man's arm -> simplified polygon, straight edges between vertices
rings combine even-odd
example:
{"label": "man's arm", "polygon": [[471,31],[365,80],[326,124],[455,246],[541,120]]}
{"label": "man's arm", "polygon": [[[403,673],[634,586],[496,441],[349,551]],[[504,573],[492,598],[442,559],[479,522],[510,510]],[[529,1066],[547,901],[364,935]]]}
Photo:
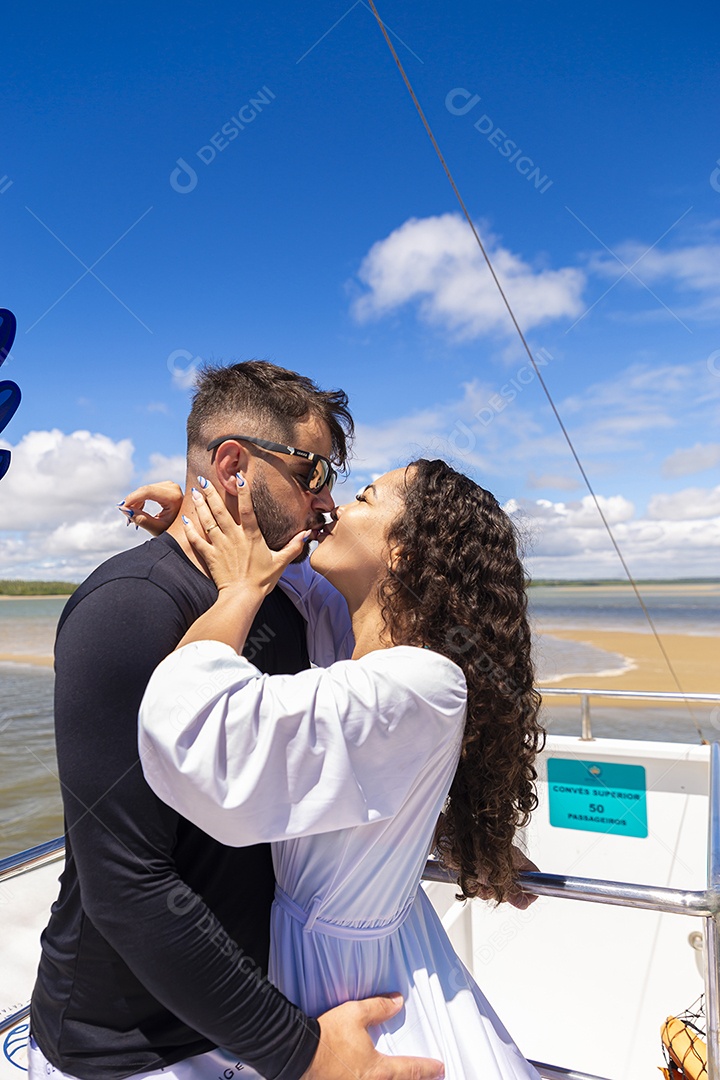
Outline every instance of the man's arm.
{"label": "man's arm", "polygon": [[263,978],[251,958],[243,954],[202,900],[179,876],[172,855],[180,819],[147,788],[138,757],[136,717],[144,686],[153,668],[175,645],[184,627],[172,599],[155,585],[140,578],[107,583],[83,599],[70,614],[60,632],[56,650],[56,719],[59,768],[70,844],[77,870],[84,911],[97,930],[153,996],[186,1024],[215,1044],[225,1046],[266,1076],[296,1079],[309,1065],[317,1049],[318,1023],[309,1019]]}

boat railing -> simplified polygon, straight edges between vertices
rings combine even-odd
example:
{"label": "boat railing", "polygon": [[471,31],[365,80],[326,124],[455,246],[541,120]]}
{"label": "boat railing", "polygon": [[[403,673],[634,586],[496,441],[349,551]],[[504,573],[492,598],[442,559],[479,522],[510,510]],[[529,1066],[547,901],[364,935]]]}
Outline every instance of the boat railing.
{"label": "boat railing", "polygon": [[720,707],[720,693],[688,693],[657,691],[639,691],[593,688],[545,687],[536,687],[542,697],[556,696],[580,699],[581,741],[593,741],[590,705],[591,699],[599,697],[603,698],[654,701],[663,704],[679,703],[684,704],[714,704]]}
{"label": "boat railing", "polygon": [[[520,873],[519,878],[525,891],[538,895],[697,917],[704,919],[704,974],[707,1053],[707,1080],[720,1080],[720,742],[711,745],[707,857],[707,888],[701,891],[685,890],[631,883],[533,872]],[[59,838],[0,861],[0,883],[63,858],[64,840]],[[533,1061],[541,1075],[549,1080],[600,1080],[586,1073]],[[426,881],[456,884],[456,877],[438,863],[430,859],[422,876]],[[26,1005],[0,1020],[0,1031],[5,1032],[27,1018],[30,1008]]]}
{"label": "boat railing", "polygon": [[[623,882],[530,872],[520,873],[519,878],[525,891],[538,895],[698,917],[704,919],[704,978],[707,1055],[707,1080],[720,1080],[720,742],[711,744],[709,791],[707,857],[707,888],[701,891],[676,889]],[[590,1080],[586,1074],[533,1061],[541,1075],[549,1080]],[[423,878],[430,881],[456,883],[456,878],[436,862],[429,861]],[[720,699],[720,695],[694,695],[698,697]]]}

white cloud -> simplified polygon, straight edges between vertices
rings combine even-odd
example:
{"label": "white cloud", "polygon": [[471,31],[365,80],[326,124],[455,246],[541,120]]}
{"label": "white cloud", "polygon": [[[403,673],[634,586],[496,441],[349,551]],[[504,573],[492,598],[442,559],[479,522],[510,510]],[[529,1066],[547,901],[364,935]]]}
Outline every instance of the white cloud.
{"label": "white cloud", "polygon": [[[125,527],[115,504],[138,484],[133,465],[133,443],[129,440],[114,441],[102,434],[79,431],[69,434],[54,430],[29,432],[13,449],[10,469],[0,484],[0,577],[63,580],[80,580],[107,558],[147,539],[147,534]],[[184,478],[184,460],[155,453],[150,459],[150,479]]]}
{"label": "white cloud", "polygon": [[697,443],[692,447],[677,450],[667,457],[663,465],[663,475],[670,477],[678,477],[700,472],[720,464],[720,443],[709,443],[705,444]]}
{"label": "white cloud", "polygon": [[[705,517],[673,517],[680,503],[672,503],[673,496],[655,496],[651,501],[657,516],[636,517],[632,505],[620,495],[599,500],[610,522],[614,535],[634,576],[660,578],[717,576],[720,539],[720,489],[716,491],[715,495],[714,513]],[[568,504],[561,502],[517,500],[507,504],[506,508],[530,539],[528,547],[528,565],[534,576],[559,578],[624,577],[624,572],[609,537],[590,500],[587,496],[580,503]]]}
{"label": "white cloud", "polygon": [[[627,242],[617,250],[626,265],[633,266],[633,272],[643,281],[650,284],[669,280],[680,288],[700,292],[720,293],[720,243],[711,243],[692,245],[668,250],[657,246],[648,251],[646,245],[635,242]],[[620,270],[620,264],[613,260]]]}
{"label": "white cloud", "polygon": [[[480,251],[466,222],[455,213],[421,219],[410,219],[384,239],[375,243],[363,260],[357,276],[369,290],[354,303],[353,311],[359,320],[385,315],[412,301],[418,301],[421,320],[448,331],[457,338],[469,339],[485,334],[511,334],[515,332]],[[518,256],[489,236],[486,240],[489,255],[522,327],[529,329],[562,316],[577,316],[582,311],[581,296],[586,279],[582,271],[568,266],[559,270],[535,269]]]}
{"label": "white cloud", "polygon": [[76,520],[103,507],[112,506],[130,489],[133,473],[133,443],[128,439],[115,442],[105,435],[80,430],[67,435],[57,429],[49,431],[30,431],[12,450],[12,462],[8,472],[0,484],[0,520],[4,529],[25,530],[40,526],[45,528]]}
{"label": "white cloud", "polygon": [[147,534],[124,526],[120,514],[107,509],[94,518],[65,523],[45,531],[39,528],[20,533],[0,532],[0,577],[33,579],[80,581],[103,561],[125,549],[148,540]]}
{"label": "white cloud", "polygon": [[186,476],[186,458],[182,455],[174,455],[170,456],[159,453],[151,453],[149,460],[149,465],[143,480],[144,484],[168,480],[174,481],[184,488]]}
{"label": "white cloud", "polygon": [[[625,313],[620,317],[634,321],[667,317],[668,310],[677,316],[717,319],[720,293],[720,242],[704,242],[673,248],[660,245],[648,249],[648,245],[635,241],[627,241],[614,248],[618,258],[604,251],[594,254],[589,263],[589,270],[606,278],[623,279],[623,285],[628,284],[638,289],[645,287],[656,293],[661,305],[642,312]],[[671,296],[667,297],[668,287],[674,290],[677,297],[686,297],[680,304]]]}
{"label": "white cloud", "polygon": [[[595,386],[575,402],[571,425],[581,456],[600,494],[600,505],[634,574],[648,577],[717,576],[720,533],[720,490],[698,489],[672,494],[663,492],[660,472],[663,454],[657,453],[654,473],[648,472],[648,442],[651,432],[673,430],[676,411],[684,414],[697,395],[698,377],[710,378],[703,363],[685,365],[635,366]],[[375,425],[358,424],[358,454],[350,484],[355,486],[419,454],[443,457],[503,497],[509,492],[539,491],[541,483],[551,492],[581,487],[582,481],[573,479],[569,452],[551,417],[537,408],[537,387],[508,401],[493,387],[475,381],[462,387],[462,394],[434,407]],[[623,570],[590,496],[575,500],[519,499],[507,506],[522,521],[529,564],[536,577],[622,577]],[[651,494],[647,511],[638,507],[648,496],[638,492],[637,505],[617,489],[626,479]],[[533,471],[541,462],[549,471],[539,477]]]}
{"label": "white cloud", "polygon": [[462,458],[461,468],[487,469],[490,463],[474,446],[465,454],[465,442],[461,432],[462,445],[456,445],[453,439],[459,403],[452,402],[376,425],[357,423],[355,449],[352,467],[353,479],[366,479],[398,466],[420,456],[439,456],[449,460]]}
{"label": "white cloud", "polygon": [[561,474],[544,473],[539,475],[531,471],[528,477],[527,484],[529,488],[536,489],[548,489],[574,491],[583,486],[579,476],[572,476]]}
{"label": "white cloud", "polygon": [[[703,521],[720,516],[720,485],[712,489],[708,489],[696,487],[669,494],[658,494],[653,496],[648,505],[648,516],[652,519],[664,519],[681,522],[694,522]],[[720,556],[717,561],[720,565]]]}
{"label": "white cloud", "polygon": [[[528,487],[571,491],[583,486],[578,473],[573,479],[573,466],[567,444],[546,404],[528,361],[513,373],[498,373],[497,384],[476,380],[462,385],[462,393],[426,409],[375,424],[358,423],[357,457],[352,469],[363,476],[383,471],[421,451],[433,452],[478,475],[506,476],[521,473]],[[700,416],[697,389],[699,383],[720,384],[710,376],[703,362],[683,365],[634,365],[588,388],[585,394],[564,399],[557,404],[582,458],[592,476],[601,476],[613,467],[626,473],[629,461],[646,461],[650,437],[662,439],[666,447],[657,454],[667,455],[667,432],[674,430],[692,408],[696,422],[704,423]],[[534,471],[540,462],[546,471],[539,478]]]}
{"label": "white cloud", "polygon": [[[600,521],[597,509],[591,495],[586,495],[580,500],[572,503],[558,502],[554,503],[544,499],[536,501],[533,517],[538,520],[561,519],[568,530],[596,529]],[[635,512],[634,504],[621,495],[608,497],[598,496],[598,502],[605,518],[611,526],[631,520]]]}

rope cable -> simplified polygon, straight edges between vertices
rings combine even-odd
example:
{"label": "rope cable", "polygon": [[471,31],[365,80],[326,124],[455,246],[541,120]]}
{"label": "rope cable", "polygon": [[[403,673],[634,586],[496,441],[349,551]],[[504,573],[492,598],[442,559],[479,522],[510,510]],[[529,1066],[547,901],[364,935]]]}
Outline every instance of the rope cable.
{"label": "rope cable", "polygon": [[[376,20],[452,189],[479,248],[508,313],[578,468],[612,544],[676,686],[681,695],[685,692],[648,609],[615,537],[584,467],[581,461],[523,332],[457,185],[385,26],[379,14],[374,0],[368,0],[368,4]],[[687,699],[685,704],[702,743],[707,744],[700,726]]]}

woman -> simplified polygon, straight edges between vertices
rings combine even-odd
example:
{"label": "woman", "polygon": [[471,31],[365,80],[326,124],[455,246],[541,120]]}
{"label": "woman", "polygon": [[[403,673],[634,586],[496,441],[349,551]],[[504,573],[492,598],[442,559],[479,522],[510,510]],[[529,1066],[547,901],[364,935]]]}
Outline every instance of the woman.
{"label": "woman", "polygon": [[312,1016],[344,1000],[399,990],[406,1004],[397,1018],[373,1032],[381,1052],[438,1057],[454,1080],[536,1077],[454,952],[419,882],[432,843],[456,870],[463,898],[489,893],[500,902],[514,886],[512,839],[535,805],[533,760],[542,740],[530,653],[524,577],[512,524],[493,496],[441,461],[420,460],[380,478],[358,495],[355,503],[337,508],[310,561],[346,598],[356,644],[352,659],[292,676],[264,676],[239,654],[258,607],[310,534],[298,535],[279,553],[268,550],[256,525],[247,482],[238,477],[239,526],[209,484],[195,498],[204,536],[187,520],[188,537],[219,585],[219,598],[151,677],[141,711],[141,748],[147,780],[160,797],[225,844],[242,845],[272,840],[278,890],[273,911],[270,978]]}

